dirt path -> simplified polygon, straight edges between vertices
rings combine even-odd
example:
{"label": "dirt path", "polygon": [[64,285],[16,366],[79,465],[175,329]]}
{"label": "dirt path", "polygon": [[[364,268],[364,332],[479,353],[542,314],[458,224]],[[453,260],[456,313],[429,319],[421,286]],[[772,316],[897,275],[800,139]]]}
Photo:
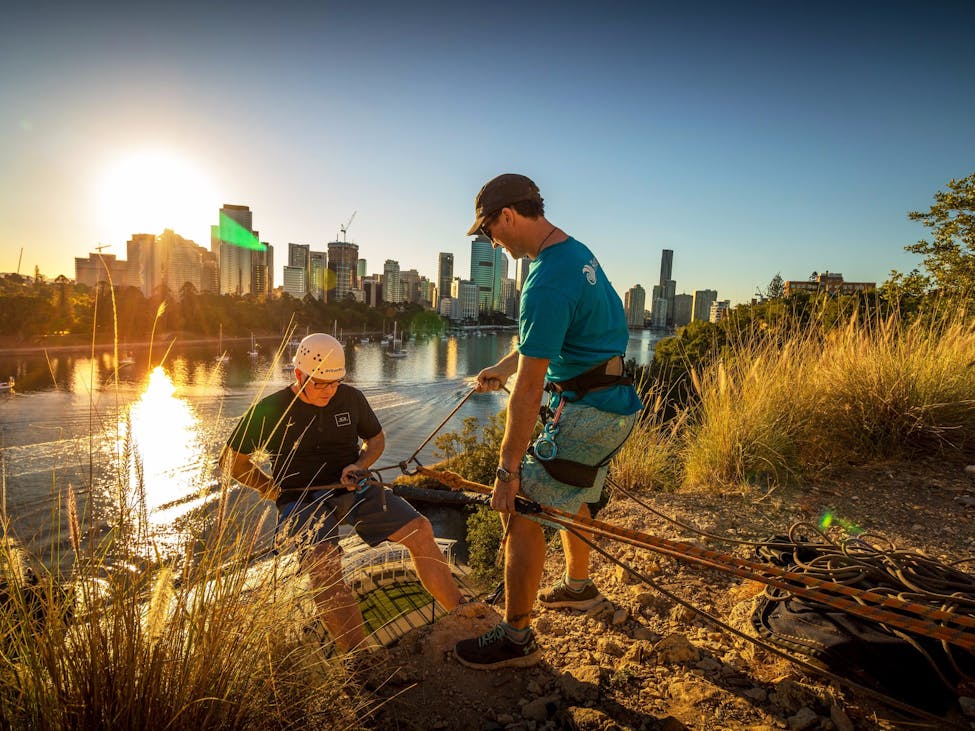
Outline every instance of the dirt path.
{"label": "dirt path", "polygon": [[[587,616],[537,608],[534,622],[543,650],[543,660],[535,669],[480,672],[465,669],[448,656],[455,640],[481,632],[499,620],[493,608],[478,604],[403,639],[398,646],[383,654],[383,669],[372,676],[371,700],[380,707],[366,722],[376,729],[600,729],[796,729],[899,729],[897,713],[871,699],[838,687],[717,628],[659,594],[634,581],[616,565],[596,555],[593,576],[611,604]],[[647,497],[658,510],[717,535],[761,539],[785,532],[794,521],[818,522],[827,511],[840,523],[884,536],[901,548],[913,548],[947,561],[975,555],[975,478],[964,471],[964,465],[933,461],[926,464],[893,464],[847,470],[842,477],[825,478],[801,490],[778,491],[761,500],[740,496],[651,494]],[[612,554],[649,573],[670,591],[734,624],[748,618],[755,586],[721,573],[696,569],[606,540],[598,542]],[[617,498],[599,516],[601,520],[667,537],[700,541],[704,546],[726,550],[713,540],[697,538],[623,498]],[[556,540],[546,563],[546,583],[554,580],[563,568]],[[955,711],[962,728],[975,722]],[[740,546],[734,553],[744,556],[751,550]]]}

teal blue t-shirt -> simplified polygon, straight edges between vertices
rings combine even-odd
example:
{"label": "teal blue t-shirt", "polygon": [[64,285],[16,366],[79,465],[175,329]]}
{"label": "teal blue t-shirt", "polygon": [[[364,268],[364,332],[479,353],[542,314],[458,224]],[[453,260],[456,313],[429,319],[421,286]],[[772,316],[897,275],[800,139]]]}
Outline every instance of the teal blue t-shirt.
{"label": "teal blue t-shirt", "polygon": [[[524,356],[549,359],[547,378],[553,383],[568,380],[615,356],[624,355],[629,335],[622,302],[593,254],[585,245],[570,237],[562,242],[546,247],[531,264],[521,295],[519,331],[520,336],[519,351]],[[638,412],[643,406],[633,386],[616,386],[587,393],[579,402],[613,413],[627,415]]]}

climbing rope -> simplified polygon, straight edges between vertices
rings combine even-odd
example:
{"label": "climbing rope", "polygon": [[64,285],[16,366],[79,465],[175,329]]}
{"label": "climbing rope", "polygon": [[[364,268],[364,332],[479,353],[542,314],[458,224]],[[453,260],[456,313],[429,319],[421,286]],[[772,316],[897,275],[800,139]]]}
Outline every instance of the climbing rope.
{"label": "climbing rope", "polygon": [[[754,580],[865,619],[952,644],[964,649],[975,651],[975,618],[942,608],[924,604],[906,597],[892,596],[876,590],[857,590],[845,584],[731,555],[613,525],[594,519],[525,501],[515,501],[519,511],[529,517],[538,516],[567,529],[585,529],[588,533],[608,538],[707,568]],[[418,472],[453,488],[489,495],[493,489],[489,486],[467,480],[455,473],[431,469],[420,466]]]}

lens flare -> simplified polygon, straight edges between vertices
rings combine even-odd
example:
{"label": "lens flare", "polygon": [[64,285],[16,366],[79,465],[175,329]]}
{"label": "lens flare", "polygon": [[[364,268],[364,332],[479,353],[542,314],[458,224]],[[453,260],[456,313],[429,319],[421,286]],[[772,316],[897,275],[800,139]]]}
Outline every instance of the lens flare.
{"label": "lens flare", "polygon": [[823,513],[817,526],[824,531],[834,525],[838,526],[853,536],[859,535],[863,530],[859,526],[852,522],[837,516],[833,511],[828,510]]}

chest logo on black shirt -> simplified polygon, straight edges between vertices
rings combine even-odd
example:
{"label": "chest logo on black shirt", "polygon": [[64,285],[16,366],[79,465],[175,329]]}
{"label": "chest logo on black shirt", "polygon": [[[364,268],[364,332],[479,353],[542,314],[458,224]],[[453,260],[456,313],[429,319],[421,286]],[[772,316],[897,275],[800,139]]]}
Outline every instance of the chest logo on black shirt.
{"label": "chest logo on black shirt", "polygon": [[351,425],[351,417],[349,412],[343,412],[335,414],[335,422],[337,427],[347,427]]}

